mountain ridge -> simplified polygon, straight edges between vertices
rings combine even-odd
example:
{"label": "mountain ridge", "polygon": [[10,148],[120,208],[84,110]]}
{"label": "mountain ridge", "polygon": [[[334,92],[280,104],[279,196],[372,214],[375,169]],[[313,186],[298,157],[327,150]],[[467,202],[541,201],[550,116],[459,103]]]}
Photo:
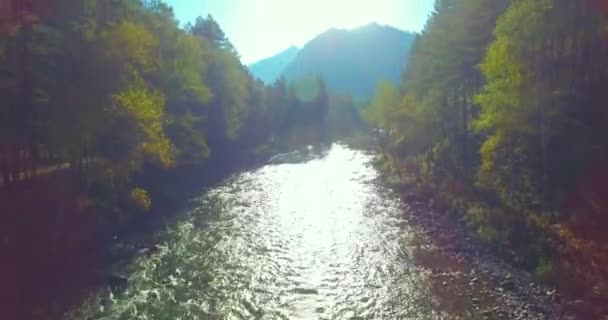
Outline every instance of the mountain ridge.
{"label": "mountain ridge", "polygon": [[286,66],[283,74],[288,81],[294,81],[302,77],[321,74],[326,80],[329,88],[332,92],[340,94],[347,94],[357,98],[367,98],[373,95],[378,82],[382,80],[389,80],[395,83],[400,81],[415,34],[389,26],[372,23],[352,30],[332,28],[318,35],[302,47],[292,62]]}
{"label": "mountain ridge", "polygon": [[305,44],[302,48],[295,50],[293,46],[274,56],[249,65],[250,70],[254,76],[269,84],[277,80],[280,76],[284,76],[289,82],[295,82],[304,77],[321,75],[326,79],[329,89],[336,94],[350,95],[359,99],[364,99],[372,96],[379,81],[388,80],[397,83],[401,80],[402,73],[406,65],[411,45],[415,37],[415,33],[404,31],[388,25],[381,25],[377,23],[372,23],[352,29],[331,28],[319,34]]}
{"label": "mountain ridge", "polygon": [[298,47],[292,45],[288,48],[275,55],[247,65],[251,73],[257,78],[268,84],[271,84],[279,78],[287,65],[293,61],[299,51]]}

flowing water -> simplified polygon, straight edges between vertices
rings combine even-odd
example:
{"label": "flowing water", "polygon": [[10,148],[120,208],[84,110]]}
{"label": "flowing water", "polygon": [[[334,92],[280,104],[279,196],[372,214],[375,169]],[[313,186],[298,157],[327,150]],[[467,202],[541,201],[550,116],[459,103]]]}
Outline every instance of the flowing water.
{"label": "flowing water", "polygon": [[[448,275],[462,273],[462,268],[454,265],[454,261],[435,253],[422,233],[408,223],[407,216],[410,208],[380,182],[379,175],[372,165],[372,155],[337,144],[321,152],[307,150],[275,157],[271,163],[259,169],[235,175],[196,199],[187,218],[173,226],[164,236],[164,243],[158,253],[139,260],[132,268],[128,287],[124,293],[114,296],[101,307],[93,302],[93,311],[104,319],[448,319],[464,318],[472,308],[464,297],[443,287],[457,288],[460,281]],[[436,275],[438,269],[451,283],[438,281]]]}

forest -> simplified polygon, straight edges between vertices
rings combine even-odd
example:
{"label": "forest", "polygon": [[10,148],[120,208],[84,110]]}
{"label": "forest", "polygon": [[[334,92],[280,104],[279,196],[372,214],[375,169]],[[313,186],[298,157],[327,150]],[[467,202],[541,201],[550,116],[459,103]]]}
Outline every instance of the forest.
{"label": "forest", "polygon": [[[25,0],[0,3],[0,200],[2,207],[0,229],[2,248],[14,262],[0,267],[2,275],[8,277],[2,297],[17,304],[38,299],[43,305],[54,293],[52,287],[66,287],[53,281],[54,272],[83,274],[81,281],[96,283],[89,275],[105,262],[95,254],[99,247],[110,247],[108,240],[115,234],[128,232],[143,222],[156,220],[174,205],[186,200],[190,193],[243,167],[255,165],[280,150],[329,141],[330,137],[346,134],[363,123],[353,111],[354,103],[349,97],[330,97],[322,77],[313,77],[288,85],[284,78],[269,86],[253,77],[242,63],[236,50],[212,16],[198,18],[192,23],[180,25],[169,6],[160,1]],[[326,121],[350,118],[352,126],[329,130]],[[84,254],[88,265],[78,265],[69,261]],[[56,265],[38,268],[54,260]],[[13,277],[20,269],[24,277]],[[337,104],[330,113],[329,103]],[[184,180],[194,175],[201,178]]]}
{"label": "forest", "polygon": [[[255,78],[241,61],[239,53],[211,14],[186,24],[178,22],[171,7],[159,0],[19,0],[0,2],[0,211],[0,248],[12,262],[0,265],[1,301],[18,309],[6,318],[56,319],[82,300],[82,292],[108,282],[128,280],[105,273],[113,241],[149,223],[161,222],[200,190],[240,170],[263,164],[276,154],[358,135],[378,151],[377,167],[406,200],[426,202],[439,214],[460,222],[488,249],[568,295],[608,306],[608,148],[608,91],[608,7],[600,0],[438,0],[422,32],[415,35],[400,82],[380,81],[370,102],[332,93],[321,73],[288,82],[283,76],[271,85]],[[292,292],[314,294],[318,289],[298,288]]]}
{"label": "forest", "polygon": [[[201,168],[223,172],[236,165],[261,159],[282,146],[324,141],[328,139],[325,124],[330,98],[322,78],[312,78],[290,86],[282,78],[269,87],[253,77],[241,63],[237,52],[213,17],[200,18],[180,29],[170,7],[159,1],[76,1],[56,1],[52,2],[28,1],[14,15],[15,19],[2,25],[2,38],[0,42],[0,94],[3,98],[0,104],[0,184],[8,187],[25,183],[35,177],[68,168],[73,182],[90,196],[90,206],[103,207],[102,213],[110,213],[124,209],[146,211],[158,197],[166,201],[172,185],[161,190],[157,187],[163,179],[175,179],[182,173]],[[116,219],[121,214],[110,214],[109,220]],[[333,113],[350,111],[339,107]],[[348,109],[353,103],[346,97]],[[337,96],[331,101],[345,101]]]}
{"label": "forest", "polygon": [[383,166],[411,186],[411,197],[428,200],[442,212],[452,213],[474,230],[479,239],[513,262],[534,272],[539,278],[591,299],[606,299],[608,295],[608,262],[606,233],[608,200],[608,115],[606,90],[608,51],[608,11],[603,1],[535,0],[460,1],[440,0],[435,3],[435,11],[414,43],[408,68],[400,86],[382,83],[364,117],[375,127],[384,155]]}

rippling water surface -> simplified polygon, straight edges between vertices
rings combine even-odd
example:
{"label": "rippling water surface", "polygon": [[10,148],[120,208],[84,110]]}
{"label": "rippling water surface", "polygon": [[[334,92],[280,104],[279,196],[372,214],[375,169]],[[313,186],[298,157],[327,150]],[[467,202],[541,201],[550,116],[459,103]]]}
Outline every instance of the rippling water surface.
{"label": "rippling water surface", "polygon": [[443,317],[439,299],[430,280],[431,272],[414,258],[426,244],[403,217],[409,208],[394,194],[379,183],[378,174],[371,164],[372,156],[340,145],[333,145],[330,149],[319,153],[307,151],[276,157],[270,164],[256,170],[235,175],[197,199],[187,219],[172,227],[160,252],[137,263],[133,268],[130,283],[125,293],[115,297],[101,312],[109,319],[409,319],[435,319]]}

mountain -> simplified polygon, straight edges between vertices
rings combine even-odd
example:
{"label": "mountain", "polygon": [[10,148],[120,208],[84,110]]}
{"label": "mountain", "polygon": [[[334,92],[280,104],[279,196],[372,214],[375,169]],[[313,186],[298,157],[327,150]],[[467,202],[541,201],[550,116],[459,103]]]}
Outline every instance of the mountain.
{"label": "mountain", "polygon": [[323,75],[329,88],[333,93],[348,94],[356,98],[367,98],[372,96],[379,80],[390,80],[396,83],[400,81],[415,35],[389,26],[383,26],[374,23],[351,30],[331,29],[319,35],[309,42],[300,50],[295,58],[286,67],[283,74],[290,82],[306,76],[319,74]]}
{"label": "mountain", "polygon": [[270,84],[276,81],[283,72],[286,66],[293,61],[299,51],[298,47],[293,46],[274,56],[249,65],[248,67],[253,76],[260,79],[266,83]]}

